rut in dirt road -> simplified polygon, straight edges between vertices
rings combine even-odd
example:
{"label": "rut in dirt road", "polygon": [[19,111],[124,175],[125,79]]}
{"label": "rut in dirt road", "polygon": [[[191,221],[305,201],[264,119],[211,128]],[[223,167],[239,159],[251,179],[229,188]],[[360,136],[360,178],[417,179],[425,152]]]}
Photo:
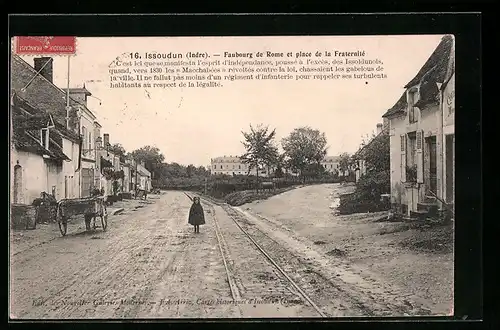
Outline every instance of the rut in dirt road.
{"label": "rut in dirt road", "polygon": [[216,239],[208,224],[202,233],[195,237],[187,224],[186,212],[189,208],[189,201],[181,193],[167,192],[152,205],[148,205],[135,212],[109,218],[109,226],[107,232],[97,232],[92,235],[73,235],[55,239],[49,243],[11,256],[11,313],[13,318],[46,318],[53,319],[76,318],[128,318],[151,317],[207,317],[214,314],[220,317],[234,317],[238,315],[233,306],[212,306],[200,304],[187,305],[175,302],[188,297],[191,302],[216,297],[231,299],[224,278],[224,270],[217,250]]}

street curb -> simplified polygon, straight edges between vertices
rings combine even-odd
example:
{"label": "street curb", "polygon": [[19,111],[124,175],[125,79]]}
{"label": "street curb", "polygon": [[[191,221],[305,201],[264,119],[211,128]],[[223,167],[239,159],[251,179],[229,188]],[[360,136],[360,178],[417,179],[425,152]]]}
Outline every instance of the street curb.
{"label": "street curb", "polygon": [[118,208],[118,209],[113,211],[112,214],[112,215],[116,215],[124,211],[124,208]]}

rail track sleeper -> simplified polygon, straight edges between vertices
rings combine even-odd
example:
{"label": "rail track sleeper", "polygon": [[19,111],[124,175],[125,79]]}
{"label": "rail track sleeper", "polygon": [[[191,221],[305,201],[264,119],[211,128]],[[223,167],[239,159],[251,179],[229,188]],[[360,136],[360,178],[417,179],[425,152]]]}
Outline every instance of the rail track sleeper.
{"label": "rail track sleeper", "polygon": [[[316,311],[321,317],[327,317],[322,311],[311,299],[295,282],[274,260],[251,236],[238,222],[235,217],[246,217],[242,213],[228,205],[226,202],[222,204],[216,204],[222,207],[244,235],[249,239],[258,250],[287,280],[300,294]],[[215,204],[209,201],[204,198],[205,202],[209,205]],[[215,209],[212,205],[212,211],[214,214],[214,219],[216,219]],[[214,220],[219,231],[221,230],[217,222]]]}

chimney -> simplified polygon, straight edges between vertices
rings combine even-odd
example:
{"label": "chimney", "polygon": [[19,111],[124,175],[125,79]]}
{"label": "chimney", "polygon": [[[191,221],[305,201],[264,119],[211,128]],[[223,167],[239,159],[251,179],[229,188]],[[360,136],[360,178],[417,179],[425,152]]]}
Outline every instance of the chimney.
{"label": "chimney", "polygon": [[382,123],[378,123],[376,127],[377,127],[377,133],[376,133],[377,135],[381,133],[382,131],[383,124]]}
{"label": "chimney", "polygon": [[103,134],[103,147],[106,148],[110,146],[109,138],[109,134],[108,133],[104,133],[106,134]]}
{"label": "chimney", "polygon": [[40,72],[40,74],[50,82],[52,83],[53,81],[53,61],[52,57],[41,57],[39,58],[34,58],[34,67],[35,71]]}

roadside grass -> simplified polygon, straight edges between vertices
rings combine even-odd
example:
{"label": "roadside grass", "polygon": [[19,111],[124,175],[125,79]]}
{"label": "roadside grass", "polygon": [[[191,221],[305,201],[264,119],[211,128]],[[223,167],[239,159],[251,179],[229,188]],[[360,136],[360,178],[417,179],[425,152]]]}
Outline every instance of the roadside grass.
{"label": "roadside grass", "polygon": [[288,187],[286,188],[278,189],[267,191],[262,191],[257,192],[256,190],[252,190],[240,191],[228,194],[224,198],[225,202],[232,206],[240,206],[244,204],[259,200],[265,200],[273,196],[295,189],[295,187]]}

